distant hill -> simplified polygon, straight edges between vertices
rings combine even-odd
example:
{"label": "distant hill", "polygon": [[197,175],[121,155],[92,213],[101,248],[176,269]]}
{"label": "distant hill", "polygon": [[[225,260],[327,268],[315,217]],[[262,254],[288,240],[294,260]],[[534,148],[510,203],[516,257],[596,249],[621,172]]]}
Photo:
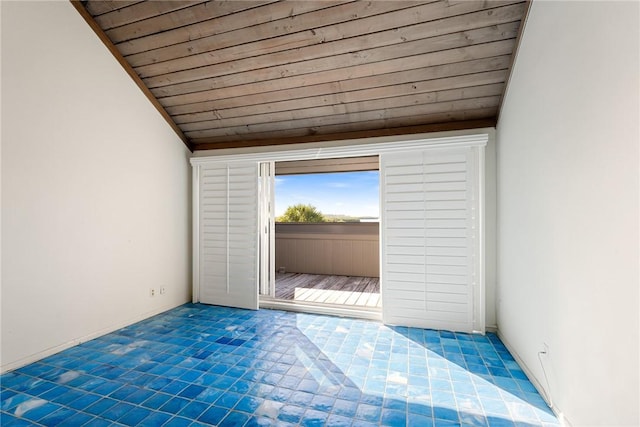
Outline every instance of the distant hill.
{"label": "distant hill", "polygon": [[367,216],[361,217],[357,217],[345,215],[333,214],[325,214],[323,215],[327,222],[368,222],[376,220],[377,222],[378,218],[376,217]]}

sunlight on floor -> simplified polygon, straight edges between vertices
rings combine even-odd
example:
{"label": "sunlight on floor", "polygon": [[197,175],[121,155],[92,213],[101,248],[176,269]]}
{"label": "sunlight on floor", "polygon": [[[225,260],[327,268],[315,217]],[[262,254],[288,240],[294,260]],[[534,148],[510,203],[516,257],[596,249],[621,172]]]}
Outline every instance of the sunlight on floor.
{"label": "sunlight on floor", "polygon": [[412,328],[388,327],[378,322],[269,310],[251,311],[211,306],[188,304],[85,343],[1,376],[0,425],[95,425],[198,426],[207,425],[236,426],[278,425],[289,426],[442,426],[446,425],[531,426],[558,426],[558,422],[496,335],[482,336]]}

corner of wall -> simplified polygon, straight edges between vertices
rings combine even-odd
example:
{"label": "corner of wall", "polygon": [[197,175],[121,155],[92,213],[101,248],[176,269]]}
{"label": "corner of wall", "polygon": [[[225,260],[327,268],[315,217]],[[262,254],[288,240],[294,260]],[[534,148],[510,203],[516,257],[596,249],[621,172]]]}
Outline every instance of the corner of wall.
{"label": "corner of wall", "polygon": [[485,262],[485,325],[488,331],[492,331],[497,330],[496,310],[497,264],[496,266],[497,248],[497,208],[496,151],[496,133],[494,128],[487,129],[488,139],[487,145],[485,148],[485,177],[484,181],[485,187],[484,191],[485,197],[484,227],[485,233],[485,248],[484,252]]}
{"label": "corner of wall", "polygon": [[496,131],[497,145],[497,320],[499,336],[543,395],[550,396],[555,410],[565,425],[639,425],[639,322],[639,159],[639,19],[640,5],[636,2],[533,2]]}
{"label": "corner of wall", "polygon": [[[191,284],[190,153],[69,2],[0,2],[2,39],[1,231],[1,370],[13,369],[68,347],[188,302]],[[150,289],[164,287],[166,293],[150,298]]]}

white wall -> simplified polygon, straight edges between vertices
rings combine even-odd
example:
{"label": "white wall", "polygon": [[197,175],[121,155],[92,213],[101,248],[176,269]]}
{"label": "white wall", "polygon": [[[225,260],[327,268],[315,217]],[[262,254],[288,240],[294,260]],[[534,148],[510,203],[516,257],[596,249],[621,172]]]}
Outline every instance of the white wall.
{"label": "white wall", "polygon": [[[639,2],[545,2],[535,1],[532,6],[497,130],[498,194],[498,325],[501,336],[551,395],[558,411],[573,425],[639,425],[639,254],[639,105]],[[548,356],[542,356],[550,378],[548,388],[537,355],[545,342],[549,347]]]}
{"label": "white wall", "polygon": [[[1,2],[2,22],[2,370],[11,369],[68,346],[187,302],[190,298],[190,167],[186,148],[118,64],[69,2]],[[150,297],[151,288],[166,287],[166,294]]]}

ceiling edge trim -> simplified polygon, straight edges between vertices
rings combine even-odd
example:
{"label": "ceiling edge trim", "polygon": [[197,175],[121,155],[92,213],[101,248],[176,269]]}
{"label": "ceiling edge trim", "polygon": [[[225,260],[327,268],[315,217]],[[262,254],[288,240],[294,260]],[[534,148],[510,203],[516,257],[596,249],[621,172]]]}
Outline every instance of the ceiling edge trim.
{"label": "ceiling edge trim", "polygon": [[437,148],[486,146],[489,139],[489,134],[485,132],[480,132],[475,134],[437,137],[431,138],[424,135],[415,135],[400,139],[388,137],[380,141],[362,140],[361,144],[355,145],[318,148],[295,148],[291,150],[270,152],[217,155],[194,157],[190,159],[191,166],[221,162],[240,162],[255,161],[259,162],[274,161],[310,160],[357,157],[412,151],[425,148]]}
{"label": "ceiling edge trim", "polygon": [[500,118],[504,101],[508,92],[509,86],[513,72],[514,65],[521,46],[523,34],[525,29],[533,0],[526,0],[526,6],[521,21],[516,38],[515,46],[509,63],[507,76],[505,82],[505,86],[498,105],[498,111],[496,117],[496,127]]}
{"label": "ceiling edge trim", "polygon": [[146,86],[142,80],[102,29],[92,16],[86,9],[80,0],[69,0],[74,7],[122,67],[165,120],[190,151],[194,152],[193,145],[180,129],[154,95]]}
{"label": "ceiling edge trim", "polygon": [[421,125],[373,130],[338,133],[319,135],[311,135],[299,137],[276,138],[214,142],[210,142],[205,139],[191,139],[194,151],[224,149],[245,148],[319,142],[348,140],[379,137],[393,136],[450,131],[487,128],[488,127],[495,127],[496,121],[493,119],[483,119]]}

